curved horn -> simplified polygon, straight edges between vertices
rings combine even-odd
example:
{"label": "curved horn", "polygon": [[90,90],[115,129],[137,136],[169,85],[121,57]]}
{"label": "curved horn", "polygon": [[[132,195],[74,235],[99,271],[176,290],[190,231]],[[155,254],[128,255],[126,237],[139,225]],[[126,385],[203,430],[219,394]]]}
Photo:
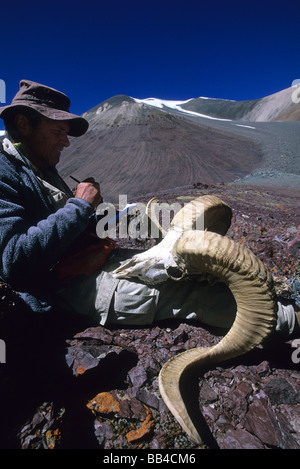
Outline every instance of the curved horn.
{"label": "curved horn", "polygon": [[200,233],[196,231],[188,231],[182,235],[177,244],[175,256],[179,266],[190,274],[196,274],[206,272],[215,276],[227,284],[234,296],[237,306],[236,318],[230,330],[220,342],[212,347],[191,349],[176,356],[167,362],[163,367],[159,376],[159,388],[165,403],[186,432],[195,442],[201,443],[201,429],[197,429],[182,397],[184,390],[186,376],[195,368],[211,367],[218,363],[243,354],[249,351],[262,342],[274,329],[276,322],[276,304],[272,277],[269,271],[262,263],[250,250],[228,238],[211,232]]}
{"label": "curved horn", "polygon": [[[230,207],[218,197],[209,195],[201,196],[193,200],[183,207],[174,217],[171,223],[171,227],[181,231],[197,229],[212,231],[224,235],[226,234],[230,226],[232,217],[232,211]],[[155,198],[150,199],[146,207],[146,213],[149,219],[156,225],[163,237],[167,233],[160,224],[155,212],[155,205],[160,201],[156,196]]]}
{"label": "curved horn", "polygon": [[230,207],[218,197],[209,195],[201,196],[191,201],[178,212],[174,217],[171,223],[171,227],[178,228],[183,231],[194,230],[206,230],[225,235],[230,227],[232,216],[232,211]]}
{"label": "curved horn", "polygon": [[159,200],[156,196],[148,201],[146,208],[146,214],[151,221],[155,224],[158,229],[160,233],[160,237],[164,237],[166,234],[167,233],[160,224],[155,212],[155,203],[156,205],[159,201]]}

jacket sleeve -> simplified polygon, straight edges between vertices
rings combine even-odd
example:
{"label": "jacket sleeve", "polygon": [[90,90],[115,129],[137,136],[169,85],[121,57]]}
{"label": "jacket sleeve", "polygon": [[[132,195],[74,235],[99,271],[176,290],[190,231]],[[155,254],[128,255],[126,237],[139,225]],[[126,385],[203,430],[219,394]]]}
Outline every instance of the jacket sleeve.
{"label": "jacket sleeve", "polygon": [[[85,229],[88,225],[90,217],[94,211],[93,206],[83,199],[71,198],[64,207],[53,213],[46,211],[45,206],[40,203],[39,211],[43,216],[39,217],[31,212],[37,212],[36,200],[40,198],[34,191],[32,187],[16,178],[15,184],[2,181],[0,185],[0,240],[1,274],[2,280],[8,283],[15,289],[21,291],[27,288],[28,283],[38,281],[42,274],[49,271],[63,253],[71,244]],[[34,217],[36,223],[31,223]]]}

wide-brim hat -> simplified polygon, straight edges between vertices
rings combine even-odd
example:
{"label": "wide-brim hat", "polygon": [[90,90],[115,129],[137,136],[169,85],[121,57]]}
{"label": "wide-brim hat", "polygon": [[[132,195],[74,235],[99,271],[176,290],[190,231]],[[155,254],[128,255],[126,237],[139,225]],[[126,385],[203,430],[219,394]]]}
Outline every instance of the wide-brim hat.
{"label": "wide-brim hat", "polygon": [[30,110],[50,119],[69,122],[70,128],[69,135],[77,137],[82,135],[87,131],[89,124],[87,120],[82,117],[69,112],[70,100],[67,95],[53,88],[28,80],[20,80],[20,89],[12,100],[11,104],[0,108],[0,117],[4,119],[14,113],[21,112],[25,110]]}

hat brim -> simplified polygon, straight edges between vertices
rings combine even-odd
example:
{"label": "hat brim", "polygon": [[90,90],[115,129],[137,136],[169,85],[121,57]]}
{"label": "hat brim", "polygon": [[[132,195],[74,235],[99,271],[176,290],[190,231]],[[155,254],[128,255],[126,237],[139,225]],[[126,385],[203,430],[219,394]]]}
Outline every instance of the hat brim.
{"label": "hat brim", "polygon": [[89,124],[87,120],[82,117],[72,114],[68,112],[52,108],[42,106],[37,104],[32,105],[29,103],[23,104],[17,103],[19,104],[13,104],[6,106],[0,108],[0,117],[4,119],[10,114],[14,112],[31,109],[29,110],[34,111],[43,116],[56,121],[68,121],[70,126],[70,130],[67,134],[71,136],[78,137],[84,134],[88,130]]}

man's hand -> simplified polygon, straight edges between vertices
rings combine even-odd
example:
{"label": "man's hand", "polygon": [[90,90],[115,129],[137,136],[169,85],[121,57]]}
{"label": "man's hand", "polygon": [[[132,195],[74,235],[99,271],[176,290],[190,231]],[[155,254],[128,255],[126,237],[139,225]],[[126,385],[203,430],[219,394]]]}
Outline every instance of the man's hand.
{"label": "man's hand", "polygon": [[93,178],[89,178],[84,181],[78,184],[75,195],[75,197],[81,198],[89,202],[96,209],[99,204],[103,201],[100,191],[100,186]]}

